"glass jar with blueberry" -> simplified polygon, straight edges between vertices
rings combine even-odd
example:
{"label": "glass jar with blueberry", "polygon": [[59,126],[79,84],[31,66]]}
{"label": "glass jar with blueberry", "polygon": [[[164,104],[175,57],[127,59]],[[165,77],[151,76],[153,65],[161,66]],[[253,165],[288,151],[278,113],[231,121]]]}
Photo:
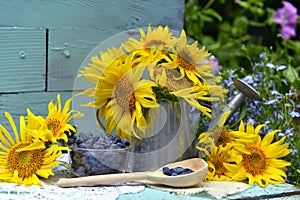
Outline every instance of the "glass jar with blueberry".
{"label": "glass jar with blueberry", "polygon": [[69,137],[68,144],[71,150],[70,153],[71,168],[73,173],[77,176],[100,175],[98,174],[118,173],[125,172],[127,166],[128,158],[128,153],[130,149],[130,142],[123,138],[116,136],[112,136],[105,134],[101,135],[97,135],[89,133],[81,133],[79,134],[74,134]]}

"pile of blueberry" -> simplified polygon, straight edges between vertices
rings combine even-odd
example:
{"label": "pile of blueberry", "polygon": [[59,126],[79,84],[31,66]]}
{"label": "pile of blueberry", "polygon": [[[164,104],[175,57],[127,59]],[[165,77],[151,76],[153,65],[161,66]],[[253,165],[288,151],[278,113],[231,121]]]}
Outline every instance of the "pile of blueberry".
{"label": "pile of blueberry", "polygon": [[171,168],[167,167],[163,167],[163,174],[169,176],[175,176],[180,175],[189,174],[195,171],[191,170],[193,169],[179,167]]}
{"label": "pile of blueberry", "polygon": [[121,138],[117,136],[103,135],[98,135],[87,133],[80,133],[79,135],[73,134],[69,137],[68,144],[71,150],[70,154],[71,160],[71,166],[73,171],[75,175],[80,176],[96,175],[99,174],[116,173],[121,172],[125,170],[130,143],[127,139]]}
{"label": "pile of blueberry", "polygon": [[123,138],[121,138],[117,136],[113,136],[106,134],[101,135],[97,135],[89,133],[80,133],[78,137],[76,134],[71,134],[73,135],[69,136],[68,143],[66,144],[70,145],[68,146],[73,145],[79,148],[96,149],[116,149],[125,148],[130,146],[130,142],[127,140]]}

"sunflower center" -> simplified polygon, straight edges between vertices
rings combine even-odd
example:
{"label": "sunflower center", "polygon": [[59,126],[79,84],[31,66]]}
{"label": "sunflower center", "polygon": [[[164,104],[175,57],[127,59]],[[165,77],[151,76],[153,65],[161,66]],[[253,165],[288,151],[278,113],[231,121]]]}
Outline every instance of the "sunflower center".
{"label": "sunflower center", "polygon": [[182,56],[178,55],[177,56],[178,62],[180,67],[185,69],[186,70],[194,70],[195,68],[195,66],[187,59]]}
{"label": "sunflower center", "polygon": [[250,155],[244,154],[243,157],[242,165],[244,166],[247,172],[253,175],[255,175],[262,174],[266,168],[267,167],[267,163],[265,155],[262,150],[256,147],[252,146],[246,148],[252,153]]}
{"label": "sunflower center", "polygon": [[223,164],[225,162],[226,162],[224,158],[219,156],[217,156],[213,158],[209,161],[214,165],[215,169],[215,174],[219,176],[223,175],[224,173],[225,175],[226,169]]}
{"label": "sunflower center", "polygon": [[121,77],[118,81],[115,87],[114,92],[116,100],[119,106],[126,112],[134,110],[135,106],[135,102],[134,91],[131,82],[125,77]]}
{"label": "sunflower center", "polygon": [[59,120],[56,118],[50,118],[47,123],[47,127],[51,132],[52,130],[53,135],[56,136],[59,132],[59,131],[61,128],[61,124],[60,120]]}
{"label": "sunflower center", "polygon": [[227,146],[225,145],[231,141],[227,131],[226,130],[222,130],[222,131],[217,141],[216,146],[222,145],[223,147]]}
{"label": "sunflower center", "polygon": [[165,47],[167,43],[165,41],[159,40],[151,40],[149,41],[144,45],[146,49],[149,49],[147,50],[154,48],[154,49],[158,49],[161,45],[166,48],[167,47]]}
{"label": "sunflower center", "polygon": [[181,77],[181,73],[174,69],[163,67],[165,66],[159,66],[155,69],[154,74],[155,78],[160,75],[162,75],[163,71],[167,72],[166,73],[166,83],[165,87],[170,91],[178,91],[186,88],[191,87],[191,83],[186,79],[187,78]]}
{"label": "sunflower center", "polygon": [[29,143],[21,143],[10,150],[8,157],[8,164],[9,168],[13,173],[16,169],[18,172],[18,176],[21,177],[29,177],[36,173],[37,170],[41,168],[39,167],[43,164],[44,154],[43,150],[38,149],[34,150],[27,151],[17,152],[17,149],[20,149],[29,145],[31,144]]}

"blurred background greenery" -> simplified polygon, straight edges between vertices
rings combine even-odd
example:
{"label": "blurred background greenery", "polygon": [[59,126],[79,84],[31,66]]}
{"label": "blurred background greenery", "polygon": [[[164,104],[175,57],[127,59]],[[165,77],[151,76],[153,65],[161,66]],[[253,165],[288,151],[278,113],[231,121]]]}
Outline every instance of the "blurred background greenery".
{"label": "blurred background greenery", "polygon": [[[185,30],[189,36],[199,41],[200,44],[206,46],[209,51],[218,59],[220,65],[227,69],[235,69],[244,70],[248,73],[251,73],[253,69],[253,63],[259,59],[259,54],[265,51],[269,51],[272,62],[283,64],[289,66],[289,71],[284,74],[288,81],[299,89],[300,55],[300,47],[299,24],[297,28],[297,35],[285,41],[278,33],[280,26],[273,21],[273,17],[275,10],[283,6],[281,1],[261,0],[263,1],[251,0],[187,0],[185,9]],[[300,8],[300,1],[296,0],[290,1],[296,8]],[[298,18],[298,25],[300,21],[300,18]]]}
{"label": "blurred background greenery", "polygon": [[[264,102],[256,102],[250,101],[247,106],[242,107],[231,120],[235,125],[238,120],[255,124],[267,124],[266,132],[276,129],[281,131],[276,138],[287,137],[286,141],[290,144],[289,148],[293,150],[291,154],[285,158],[291,165],[288,169],[286,182],[300,186],[300,141],[300,54],[300,18],[298,17],[295,23],[296,35],[288,38],[284,37],[280,34],[281,25],[274,21],[274,13],[284,6],[284,1],[278,0],[263,0],[259,1],[255,0],[186,0],[184,23],[184,28],[189,36],[198,41],[200,45],[205,46],[212,55],[217,59],[219,72],[223,79],[225,87],[230,90],[228,95],[228,99],[232,98],[234,87],[230,82],[232,77],[244,78],[245,81],[256,89],[262,96]],[[298,8],[297,15],[299,15],[300,0],[288,0],[294,7],[294,9]],[[284,12],[288,15],[291,14],[288,10]]]}

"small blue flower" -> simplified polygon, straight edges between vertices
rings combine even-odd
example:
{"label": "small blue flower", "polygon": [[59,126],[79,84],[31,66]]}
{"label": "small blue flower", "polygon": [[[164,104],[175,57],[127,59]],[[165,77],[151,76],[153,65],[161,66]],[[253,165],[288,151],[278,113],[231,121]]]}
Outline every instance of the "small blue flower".
{"label": "small blue flower", "polygon": [[[274,130],[268,126],[264,126],[262,129],[264,133],[265,132],[266,133],[271,132]],[[265,122],[264,124],[266,124]]]}
{"label": "small blue flower", "polygon": [[279,65],[276,69],[276,71],[280,71],[283,70],[287,68],[287,66],[283,65]]}
{"label": "small blue flower", "polygon": [[255,80],[261,81],[262,77],[263,77],[263,73],[261,72],[257,72],[255,75]]}
{"label": "small blue flower", "polygon": [[270,124],[274,123],[274,117],[272,116],[273,117],[269,117],[269,118],[265,120],[264,124]]}
{"label": "small blue flower", "polygon": [[248,112],[249,110],[251,114],[254,115],[261,115],[261,108],[260,104],[261,105],[259,101],[253,101],[251,102],[252,101],[248,102],[248,106],[249,105],[247,108]]}
{"label": "small blue flower", "polygon": [[272,63],[268,63],[267,62],[266,67],[273,69],[275,69],[276,68],[274,64]]}
{"label": "small blue flower", "polygon": [[281,132],[277,134],[280,136],[284,136],[288,137],[293,136],[294,132],[294,128],[290,128],[288,129],[284,132]]}
{"label": "small blue flower", "polygon": [[249,123],[253,125],[254,126],[256,126],[257,122],[252,118],[248,118],[247,123]]}
{"label": "small blue flower", "polygon": [[263,52],[259,54],[259,58],[262,59],[267,55],[265,54],[267,53]]}
{"label": "small blue flower", "polygon": [[287,79],[282,79],[282,81],[287,87],[288,85],[288,84],[286,80]]}
{"label": "small blue flower", "polygon": [[254,83],[253,77],[250,75],[248,75],[245,77],[241,79],[248,84],[250,84],[250,85]]}
{"label": "small blue flower", "polygon": [[278,103],[278,99],[271,99],[269,100],[264,102],[265,105],[272,105]]}
{"label": "small blue flower", "polygon": [[276,111],[278,110],[274,111],[274,117],[275,115],[278,119],[283,120],[284,116],[278,111]]}
{"label": "small blue flower", "polygon": [[254,69],[256,69],[256,67],[260,66],[264,66],[264,63],[262,62],[259,63],[255,62],[254,65]]}
{"label": "small blue flower", "polygon": [[292,156],[297,155],[297,149],[293,149],[291,153]]}
{"label": "small blue flower", "polygon": [[276,90],[272,90],[271,93],[273,95],[282,95]]}
{"label": "small blue flower", "polygon": [[288,114],[292,116],[293,118],[298,117],[296,118],[300,117],[300,113],[298,112],[294,109],[293,110],[288,112]]}
{"label": "small blue flower", "polygon": [[296,96],[297,94],[297,92],[292,92],[290,89],[288,93],[285,94],[288,96]]}

